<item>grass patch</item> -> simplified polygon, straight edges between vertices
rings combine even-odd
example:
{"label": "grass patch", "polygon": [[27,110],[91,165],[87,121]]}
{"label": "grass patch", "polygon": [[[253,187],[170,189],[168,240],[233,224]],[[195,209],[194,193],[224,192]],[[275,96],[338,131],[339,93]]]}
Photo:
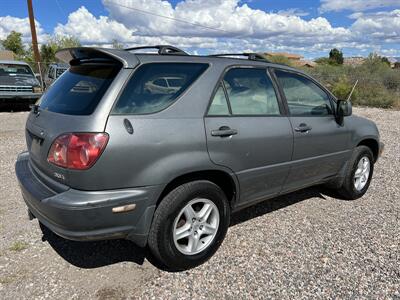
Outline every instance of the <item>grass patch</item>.
{"label": "grass patch", "polygon": [[28,243],[27,243],[23,241],[18,241],[14,242],[10,247],[9,250],[17,252],[24,250],[28,248]]}

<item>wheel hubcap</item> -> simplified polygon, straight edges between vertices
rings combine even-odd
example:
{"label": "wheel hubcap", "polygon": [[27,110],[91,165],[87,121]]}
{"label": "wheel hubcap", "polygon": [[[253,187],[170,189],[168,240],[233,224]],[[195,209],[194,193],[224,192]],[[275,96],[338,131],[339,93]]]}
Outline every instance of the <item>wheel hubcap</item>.
{"label": "wheel hubcap", "polygon": [[173,237],[176,248],[182,253],[186,255],[194,255],[200,253],[208,247],[214,239],[218,231],[220,217],[218,209],[212,201],[207,199],[194,199],[189,202],[179,213],[174,222],[173,229]]}
{"label": "wheel hubcap", "polygon": [[354,186],[357,191],[361,191],[364,188],[368,181],[370,173],[370,167],[371,167],[369,158],[365,156],[360,159],[360,160],[357,165],[357,168],[354,175]]}

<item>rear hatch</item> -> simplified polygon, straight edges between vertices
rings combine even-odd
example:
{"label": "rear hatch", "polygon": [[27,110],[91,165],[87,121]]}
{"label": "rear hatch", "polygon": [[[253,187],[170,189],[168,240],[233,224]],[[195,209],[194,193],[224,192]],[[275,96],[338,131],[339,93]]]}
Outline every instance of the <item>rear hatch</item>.
{"label": "rear hatch", "polygon": [[71,171],[66,168],[60,167],[48,162],[49,151],[54,141],[61,135],[69,133],[104,132],[109,112],[115,98],[116,92],[120,87],[121,71],[126,61],[102,50],[90,48],[76,48],[66,50],[59,56],[70,62],[71,66],[45,93],[39,101],[38,106],[33,109],[28,118],[26,125],[26,137],[27,147],[30,154],[30,163],[37,173],[42,173],[57,181],[71,187]]}

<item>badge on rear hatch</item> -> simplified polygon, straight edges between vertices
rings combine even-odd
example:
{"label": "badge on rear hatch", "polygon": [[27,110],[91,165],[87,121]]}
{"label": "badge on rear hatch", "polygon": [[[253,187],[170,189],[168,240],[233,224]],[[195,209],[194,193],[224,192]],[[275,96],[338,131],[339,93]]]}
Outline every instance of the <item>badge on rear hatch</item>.
{"label": "badge on rear hatch", "polygon": [[62,174],[55,172],[53,173],[54,177],[57,177],[55,178],[60,179],[64,181],[65,180],[65,176]]}

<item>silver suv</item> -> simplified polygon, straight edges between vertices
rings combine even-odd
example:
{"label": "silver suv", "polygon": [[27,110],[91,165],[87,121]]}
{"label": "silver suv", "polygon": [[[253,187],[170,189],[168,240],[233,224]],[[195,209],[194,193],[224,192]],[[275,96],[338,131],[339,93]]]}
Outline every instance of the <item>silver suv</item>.
{"label": "silver suv", "polygon": [[[143,47],[124,50],[89,48],[64,49],[56,55],[59,59],[70,64],[70,68],[49,89],[30,113],[26,125],[26,139],[28,151],[20,154],[16,164],[16,172],[30,216],[61,236],[75,240],[126,238],[141,246],[148,246],[156,258],[169,270],[183,270],[199,265],[211,257],[223,241],[230,223],[230,213],[264,200],[317,184],[326,184],[347,200],[359,198],[366,192],[371,180],[374,165],[383,148],[376,125],[371,121],[352,115],[350,103],[338,100],[314,79],[295,69],[265,61],[256,54],[244,54],[242,58],[221,56],[193,56],[171,46],[156,46],[158,53],[143,53]],[[150,88],[158,79],[174,78],[174,89]]]}

